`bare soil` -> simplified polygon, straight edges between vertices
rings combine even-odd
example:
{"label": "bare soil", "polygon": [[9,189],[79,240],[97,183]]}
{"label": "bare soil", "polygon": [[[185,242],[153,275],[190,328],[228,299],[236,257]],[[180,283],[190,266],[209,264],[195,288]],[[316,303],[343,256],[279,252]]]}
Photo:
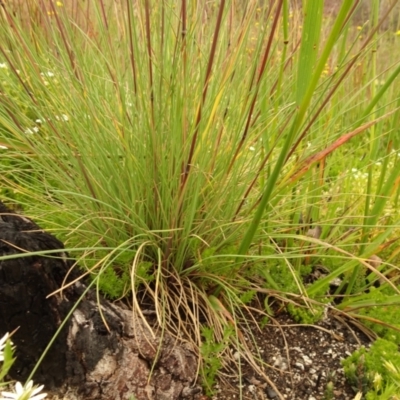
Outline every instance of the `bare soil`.
{"label": "bare soil", "polygon": [[[247,334],[249,343],[251,335],[255,339],[254,350],[262,356],[263,361],[269,365],[263,370],[276,388],[271,387],[262,376],[256,375],[251,367],[244,362],[242,370],[242,379],[237,375],[223,375],[214,388],[214,395],[210,397],[202,393],[196,393],[192,395],[180,395],[180,399],[205,400],[262,400],[266,399],[311,400],[353,400],[358,390],[350,386],[346,381],[341,362],[362,345],[368,347],[371,342],[367,335],[332,311],[327,313],[324,319],[315,325],[304,325],[295,323],[287,313],[283,313],[275,317],[273,323],[268,324],[261,329],[254,326]],[[69,389],[66,394],[64,387],[63,393],[53,394],[51,400],[82,400],[85,398],[76,395],[76,391]],[[147,374],[138,374],[137,379],[143,379],[144,386],[148,378]]]}
{"label": "bare soil", "polygon": [[[264,371],[285,399],[304,400],[354,399],[357,389],[352,387],[345,381],[341,360],[347,357],[362,345],[368,347],[371,341],[365,334],[331,311],[323,320],[314,326],[296,324],[288,314],[284,313],[276,317],[274,323],[266,326],[260,330],[254,328],[252,333],[256,341],[257,349],[266,363],[271,366]],[[279,399],[278,393],[260,376],[255,375],[247,365],[244,369],[244,377],[241,390],[238,376],[231,376],[217,384],[216,388],[217,394],[211,398],[217,400],[239,399],[241,394],[243,399],[259,400],[264,399]],[[329,394],[328,385],[332,390]]]}

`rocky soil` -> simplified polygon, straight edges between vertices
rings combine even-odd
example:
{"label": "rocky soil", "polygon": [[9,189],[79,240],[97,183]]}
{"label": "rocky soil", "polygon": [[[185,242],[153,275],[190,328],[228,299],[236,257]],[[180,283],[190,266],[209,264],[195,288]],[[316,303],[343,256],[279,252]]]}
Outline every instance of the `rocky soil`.
{"label": "rocky soil", "polygon": [[[256,340],[258,351],[270,368],[266,368],[265,372],[282,395],[281,398],[295,400],[323,400],[334,399],[349,400],[355,397],[358,388],[353,388],[346,382],[341,364],[341,360],[347,357],[361,345],[369,346],[370,340],[366,335],[333,312],[329,312],[322,321],[314,326],[296,324],[290,316],[283,314],[277,317],[274,322],[266,326],[261,330],[253,329],[252,333]],[[218,384],[216,388],[217,392],[211,399],[218,400],[239,399],[242,392],[242,398],[247,400],[276,399],[280,398],[276,390],[269,386],[261,376],[254,375],[251,369],[245,367],[242,388],[239,390],[239,380],[237,376],[231,376],[225,381]]]}
{"label": "rocky soil", "polygon": [[[267,399],[308,400],[353,400],[357,393],[357,388],[353,388],[346,382],[341,364],[341,360],[347,357],[358,348],[363,345],[368,347],[371,342],[367,335],[332,311],[328,313],[322,321],[315,325],[306,325],[296,324],[288,314],[284,313],[275,317],[273,322],[265,326],[260,330],[255,327],[248,333],[249,339],[251,334],[256,341],[254,351],[261,355],[265,363],[270,364],[264,370],[269,379],[274,383],[275,389],[268,384],[263,377],[254,373],[252,368],[244,363],[241,383],[238,374],[227,375],[215,385],[215,391],[213,396],[207,396],[203,393],[197,393],[192,396],[183,396],[179,398],[198,400],[263,400]],[[60,393],[51,395],[50,400],[84,400],[71,391],[65,395]]]}

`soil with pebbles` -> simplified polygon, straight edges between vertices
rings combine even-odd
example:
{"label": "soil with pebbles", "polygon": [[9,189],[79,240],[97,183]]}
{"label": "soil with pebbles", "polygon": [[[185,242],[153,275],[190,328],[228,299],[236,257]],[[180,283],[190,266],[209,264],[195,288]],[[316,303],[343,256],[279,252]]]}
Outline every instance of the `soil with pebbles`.
{"label": "soil with pebbles", "polygon": [[[253,351],[259,353],[262,357],[264,362],[270,366],[263,370],[275,387],[270,386],[263,377],[255,374],[252,368],[244,363],[242,369],[242,383],[237,376],[229,376],[217,383],[215,387],[215,393],[211,398],[199,392],[192,396],[182,396],[178,398],[196,400],[262,400],[266,399],[309,400],[354,400],[357,390],[349,385],[345,378],[341,362],[361,346],[369,347],[371,340],[362,332],[332,312],[327,314],[323,320],[314,325],[306,325],[296,324],[288,314],[275,315],[273,323],[267,325],[260,329],[254,327],[251,332],[247,332],[247,337],[253,336]],[[72,397],[52,394],[50,400],[70,400]],[[327,392],[328,385],[332,388],[331,393]],[[82,400],[82,397],[73,397],[74,400]]]}
{"label": "soil with pebbles", "polygon": [[[346,381],[341,362],[362,345],[369,346],[370,340],[365,334],[341,319],[330,313],[320,322],[313,326],[296,324],[290,316],[283,314],[275,318],[274,324],[267,325],[261,330],[253,329],[253,333],[259,351],[265,362],[271,366],[264,371],[285,399],[301,400],[354,399],[356,392]],[[280,399],[276,390],[269,386],[261,376],[255,376],[250,367],[245,367],[243,374],[244,378],[242,384],[242,398],[247,400]],[[238,377],[231,377],[223,382],[219,382],[216,386],[216,395],[211,398],[214,400],[240,399],[239,381]],[[326,391],[328,387],[332,388],[331,392]]]}

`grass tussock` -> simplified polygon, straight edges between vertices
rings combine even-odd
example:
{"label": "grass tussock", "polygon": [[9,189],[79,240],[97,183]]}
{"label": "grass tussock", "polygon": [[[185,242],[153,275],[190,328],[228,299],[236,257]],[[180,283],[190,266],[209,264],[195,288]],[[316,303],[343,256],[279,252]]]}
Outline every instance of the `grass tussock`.
{"label": "grass tussock", "polygon": [[[369,21],[357,26],[351,21],[359,1],[344,1],[335,17],[323,15],[323,2],[307,2],[302,11],[291,7],[287,0],[273,1],[261,7],[257,1],[239,2],[228,0],[205,2],[179,1],[63,2],[29,0],[14,14],[10,5],[2,5],[0,20],[0,136],[2,196],[26,208],[41,224],[59,236],[84,270],[98,281],[99,288],[110,298],[130,298],[134,312],[142,316],[141,303],[153,303],[160,327],[194,342],[206,366],[232,342],[248,362],[258,365],[245,344],[242,328],[257,307],[262,315],[270,311],[268,300],[272,295],[307,308],[293,308],[301,320],[316,320],[324,304],[334,299],[326,296],[330,282],[339,276],[342,282],[336,294],[362,294],[379,279],[391,302],[396,303],[399,218],[398,205],[400,174],[398,167],[400,100],[396,84],[400,71],[399,58],[394,50],[399,44],[398,30],[381,30],[385,21],[393,15],[391,8],[372,7]],[[304,278],[320,263],[329,271],[324,277],[306,285]],[[346,310],[358,303],[353,297],[346,303]],[[370,258],[379,256],[382,262],[377,265]]]}

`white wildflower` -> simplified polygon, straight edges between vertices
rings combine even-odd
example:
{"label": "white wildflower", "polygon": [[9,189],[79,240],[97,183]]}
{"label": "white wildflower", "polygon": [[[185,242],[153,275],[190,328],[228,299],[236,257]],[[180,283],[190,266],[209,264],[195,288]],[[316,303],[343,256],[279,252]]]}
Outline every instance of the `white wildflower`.
{"label": "white wildflower", "polygon": [[26,129],[24,133],[26,134],[30,134],[29,135],[34,133],[38,133],[39,132],[39,128],[35,126],[35,128],[34,126],[31,130],[30,128]]}
{"label": "white wildflower", "polygon": [[41,73],[42,76],[53,77],[54,77],[54,73],[50,71],[48,71],[44,73]]}
{"label": "white wildflower", "polygon": [[41,400],[47,398],[47,393],[38,394],[43,390],[44,386],[42,385],[38,387],[33,387],[33,381],[31,380],[24,386],[19,382],[15,383],[14,393],[8,392],[2,392],[1,395],[4,396],[0,398],[0,400]]}
{"label": "white wildflower", "polygon": [[55,115],[55,119],[58,121],[68,121],[69,119],[69,117],[67,115],[63,114],[62,113],[61,117],[57,115]]}
{"label": "white wildflower", "polygon": [[9,333],[7,332],[0,340],[0,361],[4,361],[4,353],[3,351],[6,345],[6,343],[9,337]]}
{"label": "white wildflower", "polygon": [[252,146],[250,146],[249,149],[251,151],[255,151],[255,148]]}
{"label": "white wildflower", "polygon": [[36,119],[35,122],[39,124],[42,124],[42,120],[40,119]]}
{"label": "white wildflower", "polygon": [[8,68],[6,63],[0,63],[0,69],[7,69]]}
{"label": "white wildflower", "polygon": [[[1,145],[0,144],[0,149],[8,150],[7,149],[9,148],[7,146]],[[1,358],[0,360],[1,362]]]}

